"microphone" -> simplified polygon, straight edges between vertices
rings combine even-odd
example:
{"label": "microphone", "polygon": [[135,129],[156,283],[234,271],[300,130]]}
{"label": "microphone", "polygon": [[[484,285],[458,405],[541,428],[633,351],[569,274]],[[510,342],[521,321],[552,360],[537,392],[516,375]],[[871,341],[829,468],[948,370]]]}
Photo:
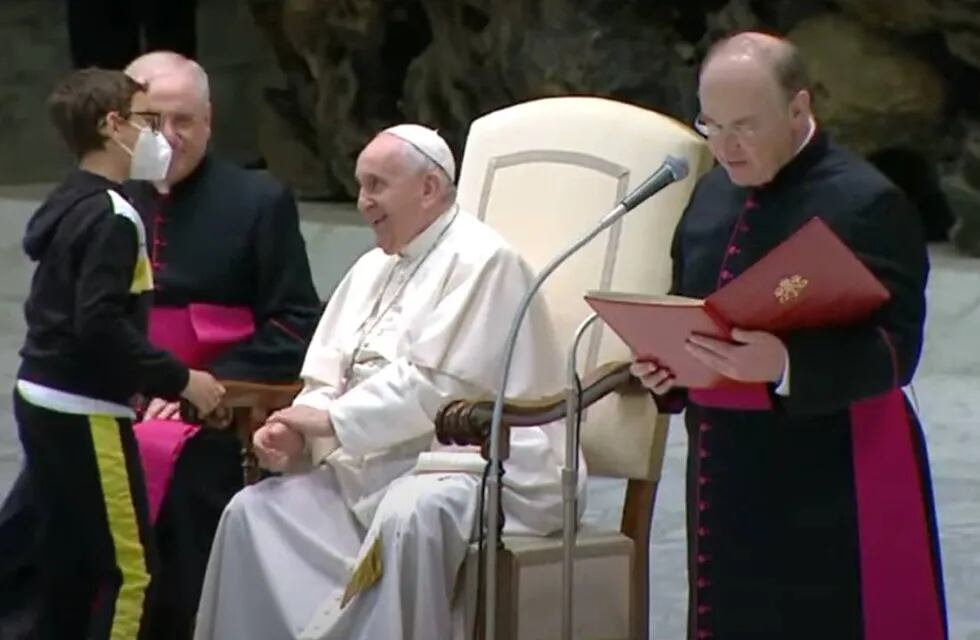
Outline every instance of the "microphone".
{"label": "microphone", "polygon": [[594,234],[597,234],[609,226],[623,215],[637,207],[658,192],[672,183],[684,179],[689,171],[689,165],[685,159],[674,156],[668,155],[659,168],[631,192],[624,197],[614,209],[604,216]]}
{"label": "microphone", "polygon": [[683,180],[689,172],[689,166],[685,159],[668,155],[661,166],[654,173],[623,199],[622,203],[626,210],[630,211],[656,193],[673,182]]}
{"label": "microphone", "polygon": [[519,329],[534,296],[548,277],[568,258],[627,213],[667,186],[686,177],[689,169],[686,159],[668,155],[661,166],[598,222],[597,226],[546,265],[526,293],[513,319],[505,349],[504,362],[494,404],[490,435],[490,472],[487,479],[488,502],[487,515],[487,564],[484,617],[486,638],[496,638],[496,559],[499,540],[499,521],[501,474],[500,432],[504,400]]}

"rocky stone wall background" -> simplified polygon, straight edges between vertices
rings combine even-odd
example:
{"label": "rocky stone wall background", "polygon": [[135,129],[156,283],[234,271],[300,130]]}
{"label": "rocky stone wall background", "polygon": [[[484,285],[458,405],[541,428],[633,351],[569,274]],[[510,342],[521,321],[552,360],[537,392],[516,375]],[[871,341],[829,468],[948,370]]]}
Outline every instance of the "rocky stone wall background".
{"label": "rocky stone wall background", "polygon": [[953,240],[963,250],[980,256],[980,0],[525,0],[248,0],[255,19],[270,44],[286,81],[266,90],[262,105],[260,146],[272,170],[310,197],[345,200],[354,194],[353,168],[357,152],[375,130],[402,120],[418,121],[440,129],[460,154],[470,121],[504,105],[544,96],[583,93],[606,96],[652,108],[689,122],[696,116],[696,73],[701,58],[712,40],[736,29],[755,28],[786,34],[801,48],[810,64],[819,116],[839,140],[871,159],[905,189],[920,208],[932,239],[944,239],[954,219]]}
{"label": "rocky stone wall background", "polygon": [[[71,69],[64,0],[0,0],[0,103],[0,184],[17,184],[58,180],[72,161],[48,122],[43,103],[57,78]],[[255,162],[261,155],[258,143],[258,123],[264,88],[280,82],[281,75],[270,46],[257,27],[252,11],[244,0],[198,0],[198,58],[209,72],[214,104],[213,144],[224,153],[243,163]]]}
{"label": "rocky stone wall background", "polygon": [[[701,58],[712,40],[736,29],[755,28],[786,34],[800,46],[811,65],[819,116],[840,140],[871,159],[907,191],[918,206],[932,239],[951,237],[960,250],[980,257],[980,0],[544,0],[199,0],[198,23],[199,59],[211,75],[215,106],[214,146],[243,164],[262,159],[303,198],[347,201],[354,195],[353,168],[357,152],[377,129],[407,119],[438,127],[461,155],[470,121],[497,108],[537,97],[581,93],[606,96],[653,108],[690,123],[696,114],[696,73]],[[0,183],[51,181],[59,178],[70,162],[46,120],[42,104],[55,79],[70,68],[63,0],[3,0],[0,9],[0,147]]]}

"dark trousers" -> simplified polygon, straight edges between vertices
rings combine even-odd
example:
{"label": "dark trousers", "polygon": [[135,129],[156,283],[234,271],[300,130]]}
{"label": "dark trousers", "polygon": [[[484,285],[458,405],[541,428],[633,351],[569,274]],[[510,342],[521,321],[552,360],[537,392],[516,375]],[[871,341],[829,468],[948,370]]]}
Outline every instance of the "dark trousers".
{"label": "dark trousers", "polygon": [[31,496],[32,490],[26,466],[17,478],[0,509],[0,617],[27,604],[27,586],[34,579],[37,543],[36,530],[36,514]]}
{"label": "dark trousers", "polygon": [[38,553],[36,512],[30,478],[25,466],[11,488],[0,510],[0,640],[18,640],[29,637],[27,633],[33,626],[36,615],[37,586],[38,576],[37,563]]}
{"label": "dark trousers", "polygon": [[[228,431],[202,430],[186,444],[177,463],[155,527],[156,570],[153,604],[147,611],[146,626],[149,640],[189,640],[214,534],[223,509],[234,494],[243,487],[239,444],[234,432]],[[30,475],[25,467],[8,495],[0,513],[0,585],[0,640],[19,637],[16,632],[25,627],[25,622],[37,616],[39,582],[38,509],[32,493]]]}
{"label": "dark trousers", "polygon": [[21,442],[26,455],[30,494],[35,510],[37,541],[37,581],[36,620],[31,637],[41,640],[100,639],[114,637],[145,638],[144,613],[156,590],[151,578],[156,564],[143,479],[131,420],[110,417],[65,414],[30,404],[15,392],[14,406]]}
{"label": "dark trousers", "polygon": [[67,0],[69,41],[74,68],[93,66],[110,69],[121,69],[143,52],[158,50],[170,50],[194,59],[196,52],[196,0]]}

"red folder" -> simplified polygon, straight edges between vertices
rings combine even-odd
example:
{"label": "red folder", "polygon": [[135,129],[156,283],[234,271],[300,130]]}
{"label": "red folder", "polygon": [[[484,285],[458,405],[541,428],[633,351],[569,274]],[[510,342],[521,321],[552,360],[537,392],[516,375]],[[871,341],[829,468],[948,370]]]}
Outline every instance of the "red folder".
{"label": "red folder", "polygon": [[677,386],[695,389],[729,387],[742,385],[715,372],[690,355],[685,348],[685,340],[694,333],[729,340],[732,327],[778,333],[796,329],[851,325],[865,320],[889,299],[890,293],[827,225],[820,218],[813,218],[786,240],[733,280],[703,300],[670,295],[649,295],[593,291],[584,296],[587,302],[613,331],[628,345],[636,357],[656,362],[674,372]]}

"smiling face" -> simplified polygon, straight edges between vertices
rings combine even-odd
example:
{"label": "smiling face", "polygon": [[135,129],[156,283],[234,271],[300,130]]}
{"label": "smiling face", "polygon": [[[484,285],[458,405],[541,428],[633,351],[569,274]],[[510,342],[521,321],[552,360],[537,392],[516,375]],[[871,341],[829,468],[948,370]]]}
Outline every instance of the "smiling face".
{"label": "smiling face", "polygon": [[359,187],[357,208],[374,232],[377,246],[390,255],[400,251],[430,224],[445,209],[446,187],[437,169],[413,158],[405,142],[392,135],[381,134],[367,145],[358,158],[355,174]]}
{"label": "smiling face", "polygon": [[699,119],[707,132],[710,148],[733,182],[742,186],[756,186],[768,183],[793,156],[809,131],[811,113],[808,91],[798,91],[790,98],[778,82],[769,60],[745,52],[729,54],[722,53],[708,62],[700,76],[699,95],[702,110]]}

